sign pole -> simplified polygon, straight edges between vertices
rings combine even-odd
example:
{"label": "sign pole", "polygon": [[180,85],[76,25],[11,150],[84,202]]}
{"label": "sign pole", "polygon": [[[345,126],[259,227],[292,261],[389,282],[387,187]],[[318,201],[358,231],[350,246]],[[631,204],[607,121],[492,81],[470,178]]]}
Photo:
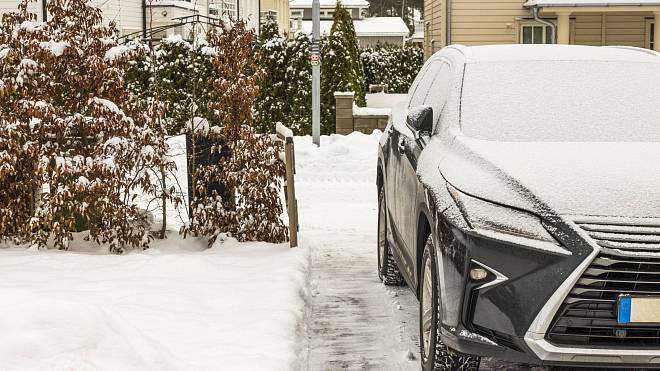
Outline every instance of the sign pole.
{"label": "sign pole", "polygon": [[320,39],[320,0],[312,0],[312,18],[313,22],[312,33],[311,59],[312,69],[312,129],[313,143],[320,147],[320,76],[321,72],[320,67],[321,60]]}

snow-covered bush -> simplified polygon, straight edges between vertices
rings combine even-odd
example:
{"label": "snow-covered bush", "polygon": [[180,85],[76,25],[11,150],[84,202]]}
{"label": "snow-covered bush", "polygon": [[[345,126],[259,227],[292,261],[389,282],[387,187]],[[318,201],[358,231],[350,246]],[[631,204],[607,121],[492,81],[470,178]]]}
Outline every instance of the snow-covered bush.
{"label": "snow-covered bush", "polygon": [[260,92],[258,97],[255,101],[255,128],[262,133],[274,133],[276,122],[286,122],[286,111],[288,107],[286,85],[287,59],[286,52],[288,39],[280,34],[277,22],[269,16],[261,27],[259,38],[257,66],[265,72],[259,84]]}
{"label": "snow-covered bush", "polygon": [[212,88],[213,71],[212,58],[216,52],[214,48],[209,45],[204,34],[199,34],[191,41],[183,39],[180,35],[174,35],[164,39],[157,45],[151,53],[145,54],[130,62],[131,66],[124,76],[129,87],[136,93],[142,96],[151,97],[157,96],[167,104],[164,123],[169,135],[177,135],[183,133],[185,124],[194,117],[203,117],[213,124],[219,124],[219,119],[213,110],[209,109],[210,98],[209,94]]}
{"label": "snow-covered bush", "polygon": [[52,239],[56,248],[66,249],[77,226],[86,225],[93,241],[109,245],[112,251],[122,252],[125,247],[147,248],[149,237],[145,216],[133,202],[138,193],[155,195],[155,189],[146,170],[154,168],[170,169],[175,165],[166,158],[167,146],[161,132],[152,129],[163,115],[163,107],[158,101],[141,99],[125,86],[123,75],[131,60],[137,59],[146,51],[138,44],[117,45],[117,28],[103,26],[101,11],[84,0],[52,0],[47,3],[50,20],[37,24],[35,15],[27,12],[28,0],[22,0],[18,12],[5,14],[0,25],[0,164],[0,237],[43,247]]}
{"label": "snow-covered bush", "polygon": [[333,24],[326,45],[323,50],[322,69],[330,73],[323,73],[321,92],[322,96],[321,101],[321,134],[335,133],[335,103],[334,92],[340,92],[351,91],[355,93],[355,103],[362,107],[366,104],[365,89],[365,79],[356,35],[353,22],[350,13],[338,2],[335,9]]}
{"label": "snow-covered bush", "polygon": [[259,133],[274,133],[276,123],[281,122],[293,130],[296,135],[311,135],[311,65],[309,60],[310,46],[310,39],[304,32],[298,32],[291,41],[280,34],[277,23],[269,18],[262,26],[259,38],[257,66],[265,72],[260,84],[260,93],[255,103],[255,127]]}
{"label": "snow-covered bush", "polygon": [[[272,242],[284,242],[287,237],[287,229],[280,218],[283,210],[279,195],[284,168],[280,158],[280,146],[267,135],[255,135],[252,108],[259,93],[259,83],[263,73],[255,64],[252,46],[255,36],[252,31],[247,31],[244,21],[234,21],[229,28],[224,22],[218,27],[223,31],[209,35],[209,44],[218,51],[212,58],[213,74],[210,109],[214,110],[220,118],[220,126],[210,126],[202,121],[193,122],[191,126],[192,143],[196,143],[199,136],[204,136],[215,145],[211,147],[211,157],[217,157],[218,161],[200,167],[190,162],[195,159],[189,157],[189,169],[193,169],[192,178],[193,188],[192,213],[190,222],[180,230],[185,236],[189,233],[205,235],[211,244],[222,233],[229,233],[240,241],[253,240]],[[226,190],[224,196],[213,190],[206,190],[207,185],[220,182]]]}
{"label": "snow-covered bush", "polygon": [[423,64],[423,50],[416,46],[407,46],[403,47],[392,45],[381,45],[374,47],[361,49],[361,58],[364,69],[365,79],[365,86],[368,90],[369,85],[374,84],[387,84],[389,93],[407,93],[416,76]]}

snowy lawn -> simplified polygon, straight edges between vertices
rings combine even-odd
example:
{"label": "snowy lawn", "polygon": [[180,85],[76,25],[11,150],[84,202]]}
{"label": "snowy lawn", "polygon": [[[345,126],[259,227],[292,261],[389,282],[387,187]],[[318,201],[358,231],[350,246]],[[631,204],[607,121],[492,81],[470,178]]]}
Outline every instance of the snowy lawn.
{"label": "snowy lawn", "polygon": [[[305,311],[309,282],[310,249],[318,254],[324,246],[340,246],[350,256],[359,245],[371,249],[375,242],[376,205],[375,176],[377,145],[380,134],[377,130],[373,135],[323,136],[321,148],[312,145],[310,137],[296,137],[297,187],[301,229],[299,248],[289,249],[287,244],[239,243],[232,239],[217,242],[210,250],[201,239],[182,239],[173,230],[165,241],[156,240],[145,252],[134,251],[118,256],[80,241],[74,241],[69,252],[9,248],[0,248],[0,317],[0,370],[286,370],[304,367],[306,352],[303,339],[310,321]],[[179,171],[181,192],[186,195],[184,140],[180,137],[170,141]],[[169,207],[168,214],[170,229],[176,230],[186,211]],[[379,287],[374,270],[366,275]],[[160,211],[152,206],[156,222],[160,223]],[[393,353],[398,359],[402,349],[394,348]],[[384,296],[389,306],[390,296]]]}
{"label": "snowy lawn", "polygon": [[[239,243],[232,239],[217,242],[210,250],[201,239],[182,239],[175,231],[165,240],[156,240],[148,250],[130,252],[121,256],[108,254],[106,250],[78,240],[73,243],[70,251],[41,251],[13,247],[0,249],[0,370],[287,370],[295,367],[300,351],[298,334],[304,309],[309,255],[305,246],[291,250],[287,244]],[[182,155],[185,142],[180,137],[173,140],[173,149],[180,149],[175,159],[181,172],[185,173],[185,159]],[[179,213],[170,208],[168,225],[178,230]],[[185,195],[185,177],[181,177],[182,190]]]}

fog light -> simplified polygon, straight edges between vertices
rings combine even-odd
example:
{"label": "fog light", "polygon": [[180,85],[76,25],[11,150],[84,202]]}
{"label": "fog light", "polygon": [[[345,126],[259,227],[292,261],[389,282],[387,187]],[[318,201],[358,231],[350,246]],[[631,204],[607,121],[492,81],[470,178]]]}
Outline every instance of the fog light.
{"label": "fog light", "polygon": [[469,275],[472,280],[479,281],[487,278],[488,274],[488,272],[484,269],[479,267],[477,268],[473,268],[469,271]]}

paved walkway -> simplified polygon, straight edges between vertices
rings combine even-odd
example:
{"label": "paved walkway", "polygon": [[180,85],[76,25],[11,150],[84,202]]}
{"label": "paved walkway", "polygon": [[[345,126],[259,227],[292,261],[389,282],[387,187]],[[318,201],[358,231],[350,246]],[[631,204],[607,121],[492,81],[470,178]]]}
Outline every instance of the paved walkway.
{"label": "paved walkway", "polygon": [[[336,136],[323,138],[324,142],[318,149],[308,143],[309,138],[296,138],[297,175],[296,180],[301,228],[301,241],[311,249],[311,299],[308,304],[306,338],[303,351],[303,371],[367,370],[389,371],[398,370],[420,370],[418,330],[418,303],[407,287],[395,288],[385,287],[377,277],[376,233],[377,215],[377,202],[375,182],[376,148],[378,136],[360,136],[355,134],[347,137]],[[483,369],[503,371],[530,369],[501,362],[485,361]]]}

